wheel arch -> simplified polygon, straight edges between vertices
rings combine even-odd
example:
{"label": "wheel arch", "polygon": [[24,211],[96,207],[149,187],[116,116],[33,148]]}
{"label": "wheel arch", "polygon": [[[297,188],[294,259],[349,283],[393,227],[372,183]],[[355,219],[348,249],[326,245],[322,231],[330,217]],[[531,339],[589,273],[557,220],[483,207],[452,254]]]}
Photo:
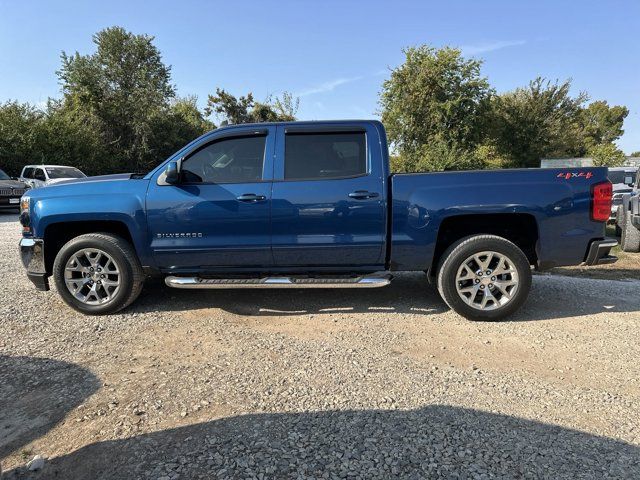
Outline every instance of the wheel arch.
{"label": "wheel arch", "polygon": [[128,227],[124,222],[115,220],[97,220],[95,221],[63,221],[50,224],[45,228],[43,238],[45,247],[44,251],[45,269],[48,275],[52,273],[54,260],[61,248],[65,244],[70,240],[78,236],[89,233],[109,233],[120,237],[130,243],[135,251],[136,247],[132,235]]}
{"label": "wheel arch", "polygon": [[452,244],[463,238],[474,235],[494,235],[505,238],[519,247],[524,253],[530,264],[536,266],[538,262],[537,247],[539,236],[538,224],[534,216],[527,213],[497,213],[493,214],[478,214],[456,215],[450,216],[444,219],[439,226],[434,253],[431,264],[430,273],[434,277],[443,254]]}

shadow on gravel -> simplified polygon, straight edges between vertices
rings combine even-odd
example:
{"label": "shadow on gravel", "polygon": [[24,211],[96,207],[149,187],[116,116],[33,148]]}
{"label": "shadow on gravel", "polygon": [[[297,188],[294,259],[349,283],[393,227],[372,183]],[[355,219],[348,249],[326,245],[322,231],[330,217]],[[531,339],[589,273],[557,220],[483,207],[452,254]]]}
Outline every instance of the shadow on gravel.
{"label": "shadow on gravel", "polygon": [[172,478],[178,473],[180,479],[212,478],[321,478],[324,473],[329,478],[605,478],[637,478],[640,474],[640,449],[629,444],[551,425],[516,418],[449,406],[433,406],[411,411],[366,410],[362,411],[332,411],[311,413],[253,414],[223,419],[139,436],[127,439],[91,444],[68,455],[50,460],[41,473],[29,475],[22,469],[9,472],[7,478],[87,479]]}
{"label": "shadow on gravel", "polygon": [[[429,286],[425,275],[421,273],[399,273],[388,287],[373,289],[346,289],[200,290],[183,290],[167,288],[160,278],[146,284],[142,296],[127,312],[170,311],[179,311],[208,308],[218,308],[234,314],[246,316],[283,315],[300,315],[320,313],[368,313],[373,314],[396,313],[425,315],[442,313],[449,310],[434,288]],[[579,316],[585,316],[607,312],[640,312],[640,305],[637,301],[637,283],[583,279],[549,275],[535,275],[529,298],[523,308],[506,321],[558,320]]]}
{"label": "shadow on gravel", "polygon": [[0,460],[6,456],[44,434],[64,418],[66,414],[81,403],[100,388],[100,382],[90,371],[76,365],[46,358],[0,356]]}
{"label": "shadow on gravel", "polygon": [[449,309],[433,288],[428,285],[426,275],[422,273],[398,275],[388,287],[369,289],[296,289],[232,290],[183,290],[166,287],[160,278],[146,284],[141,299],[126,311],[185,310],[208,308],[219,308],[231,313],[246,316],[277,315],[301,315],[317,313],[383,313],[387,312],[400,313],[427,314],[441,313]]}

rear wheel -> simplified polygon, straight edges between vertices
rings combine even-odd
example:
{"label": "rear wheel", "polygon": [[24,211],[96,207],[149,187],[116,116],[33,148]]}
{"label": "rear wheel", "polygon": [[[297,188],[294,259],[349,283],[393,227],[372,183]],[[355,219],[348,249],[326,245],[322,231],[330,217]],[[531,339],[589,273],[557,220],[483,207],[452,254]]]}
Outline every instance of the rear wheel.
{"label": "rear wheel", "polygon": [[527,298],[531,284],[531,269],[527,257],[515,244],[501,237],[492,235],[478,235],[464,238],[450,246],[443,255],[438,271],[437,280],[439,292],[447,304],[460,315],[471,320],[500,320],[515,312]]}
{"label": "rear wheel", "polygon": [[57,254],[53,268],[53,276],[58,291],[65,302],[78,311],[88,314],[108,314],[121,310],[133,302],[141,292],[144,278],[141,266],[132,247],[126,240],[108,233],[92,233],[79,236],[66,243]]}

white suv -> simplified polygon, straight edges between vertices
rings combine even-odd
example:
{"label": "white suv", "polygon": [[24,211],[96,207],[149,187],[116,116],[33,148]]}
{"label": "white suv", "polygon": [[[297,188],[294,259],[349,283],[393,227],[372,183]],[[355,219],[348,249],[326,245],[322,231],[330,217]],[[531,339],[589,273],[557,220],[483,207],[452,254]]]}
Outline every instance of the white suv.
{"label": "white suv", "polygon": [[22,171],[19,180],[27,184],[32,188],[40,187],[57,183],[62,181],[87,177],[86,175],[75,167],[54,165],[26,165]]}

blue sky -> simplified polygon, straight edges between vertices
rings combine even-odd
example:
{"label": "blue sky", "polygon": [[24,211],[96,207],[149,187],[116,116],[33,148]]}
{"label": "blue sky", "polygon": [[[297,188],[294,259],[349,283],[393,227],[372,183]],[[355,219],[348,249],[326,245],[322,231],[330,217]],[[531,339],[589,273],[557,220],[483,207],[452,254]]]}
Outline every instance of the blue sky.
{"label": "blue sky", "polygon": [[258,100],[285,90],[301,96],[300,119],[367,118],[376,116],[378,92],[389,68],[402,63],[402,47],[426,43],[436,46],[459,46],[466,54],[484,59],[483,72],[498,91],[512,90],[539,75],[554,79],[573,78],[574,92],[587,91],[593,99],[604,99],[613,104],[625,104],[631,109],[619,144],[624,151],[640,150],[640,1],[620,1],[421,1],[223,1],[68,1],[0,1],[0,101],[15,99],[37,103],[60,94],[54,71],[58,68],[60,51],[88,53],[92,51],[91,35],[104,27],[119,25],[133,32],[153,35],[166,63],[172,65],[173,80],[180,95],[195,94],[203,104],[207,94],[220,86],[237,95],[252,91]]}

